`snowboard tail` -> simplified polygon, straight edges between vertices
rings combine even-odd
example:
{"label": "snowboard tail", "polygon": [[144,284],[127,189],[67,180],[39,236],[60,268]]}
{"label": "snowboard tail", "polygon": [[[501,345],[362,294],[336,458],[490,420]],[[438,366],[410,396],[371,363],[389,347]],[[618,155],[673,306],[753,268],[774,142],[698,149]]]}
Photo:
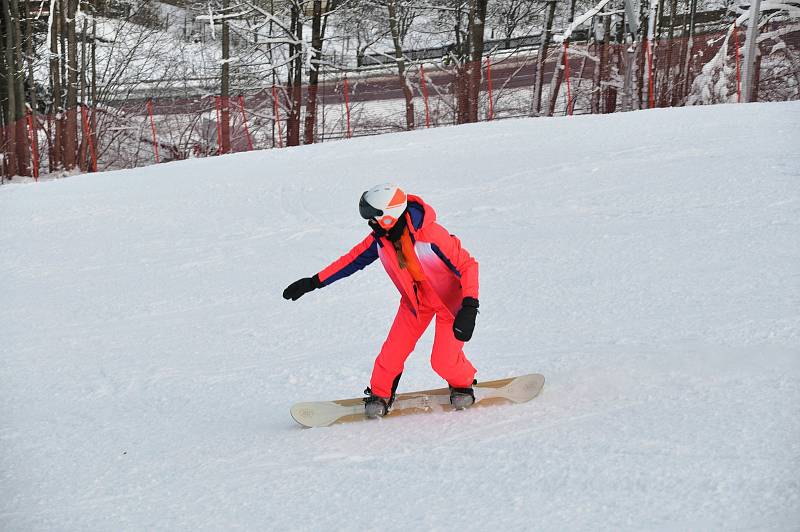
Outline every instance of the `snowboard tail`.
{"label": "snowboard tail", "polygon": [[[503,404],[527,402],[538,396],[545,382],[544,376],[537,374],[530,374],[521,376],[478,383],[474,387],[476,402],[471,408]],[[292,406],[290,413],[296,422],[306,427],[320,427],[340,423],[366,420],[363,397],[343,400],[299,403]],[[415,392],[398,393],[390,411],[385,417],[389,418],[421,413],[454,410],[450,404],[450,392],[449,387]]]}

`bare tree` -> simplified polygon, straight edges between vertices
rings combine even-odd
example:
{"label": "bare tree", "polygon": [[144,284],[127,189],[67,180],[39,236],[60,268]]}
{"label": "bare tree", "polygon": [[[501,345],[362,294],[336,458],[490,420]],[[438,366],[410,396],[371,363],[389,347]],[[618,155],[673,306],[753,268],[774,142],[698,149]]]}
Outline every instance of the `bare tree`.
{"label": "bare tree", "polygon": [[556,5],[556,0],[548,0],[545,16],[544,31],[537,54],[534,88],[534,93],[532,105],[532,114],[537,115],[541,112],[542,91],[544,78],[544,67],[552,37],[552,30]]}
{"label": "bare tree", "polygon": [[[564,61],[569,59],[565,57],[565,51],[563,47],[559,51],[557,57],[554,71],[551,82],[547,113],[547,116],[554,116],[556,102],[565,73]],[[571,25],[574,19],[576,4],[576,0],[570,0],[567,26]],[[564,41],[568,46],[569,37]],[[567,109],[571,103],[567,102]]]}
{"label": "bare tree", "polygon": [[25,0],[26,20],[26,52],[28,67],[29,95],[31,120],[35,129],[38,125],[38,119],[37,115],[38,109],[38,100],[36,92],[36,86],[34,72],[35,55],[34,51],[35,41],[34,21],[31,15],[31,7],[30,0]]}
{"label": "bare tree", "polygon": [[315,130],[317,114],[317,91],[318,91],[323,41],[324,36],[322,0],[313,0],[312,13],[312,26],[311,45],[308,76],[308,80],[304,134],[304,144],[313,144],[315,139]]}
{"label": "bare tree", "polygon": [[67,86],[65,135],[63,139],[64,169],[69,170],[75,167],[77,154],[77,115],[78,93],[78,71],[77,48],[76,19],[78,0],[67,0],[61,3],[65,10],[63,15],[66,22],[67,58]]}
{"label": "bare tree", "polygon": [[488,4],[488,0],[452,0],[448,3],[432,8],[438,11],[438,16],[441,22],[449,22],[452,29],[450,35],[454,38],[445,61],[454,65],[455,72],[454,83],[454,91],[456,95],[456,123],[465,123],[477,121],[480,85],[482,77],[482,63],[484,47],[484,33]]}
{"label": "bare tree", "polygon": [[302,84],[302,70],[304,49],[303,34],[304,18],[302,0],[291,0],[290,7],[290,32],[293,39],[289,45],[289,67],[287,85],[289,96],[289,111],[287,119],[287,146],[296,146],[300,144],[300,127]]}
{"label": "bare tree", "polygon": [[[221,123],[219,129],[221,136],[219,143],[221,153],[226,153],[230,152],[231,141],[230,136],[230,32],[228,19],[226,16],[222,21],[222,49],[220,99],[219,103]],[[222,0],[222,7],[223,13],[228,14],[229,4],[229,0]]]}
{"label": "bare tree", "polygon": [[598,60],[595,72],[595,82],[593,87],[592,108],[593,113],[606,113],[608,73],[609,56],[610,24],[611,20],[609,15],[605,15],[601,17],[603,26],[603,37],[602,42],[598,43],[599,47]]}
{"label": "bare tree", "polygon": [[24,48],[20,22],[19,2],[15,0],[3,0],[2,19],[2,28],[5,35],[4,57],[5,97],[5,109],[6,139],[4,151],[7,159],[6,166],[6,171],[9,177],[16,175],[30,175],[28,164],[29,160],[29,149],[26,132],[25,115],[24,65],[22,54]]}
{"label": "bare tree", "polygon": [[95,158],[93,167],[93,171],[97,171],[97,167],[96,160],[98,147],[97,138],[97,75],[96,49],[97,39],[97,21],[93,17],[92,24],[91,61],[91,82],[90,95],[92,106],[92,111],[90,117],[90,134],[92,143],[95,148]]}
{"label": "bare tree", "polygon": [[17,132],[16,128],[17,116],[17,93],[16,74],[17,68],[14,50],[16,43],[12,9],[11,4],[14,0],[2,0],[2,27],[4,35],[3,73],[5,78],[4,108],[5,112],[5,130],[4,157],[6,169],[6,174],[10,177],[17,175]]}
{"label": "bare tree", "polygon": [[594,62],[594,66],[592,74],[592,88],[590,100],[590,110],[591,114],[600,114],[601,88],[602,66],[604,60],[604,38],[597,29],[604,19],[608,17],[594,17],[593,22],[593,30],[592,43],[594,46],[595,54],[597,58]]}
{"label": "bare tree", "polygon": [[412,23],[416,16],[416,11],[406,3],[400,3],[396,0],[387,0],[387,7],[389,18],[390,31],[393,43],[399,82],[403,91],[405,103],[406,129],[411,130],[415,127],[413,95],[407,79],[405,57],[403,51],[403,43]]}
{"label": "bare tree", "polygon": [[345,0],[338,11],[338,27],[342,34],[341,39],[345,41],[349,49],[351,41],[355,41],[356,67],[368,66],[367,55],[368,50],[381,41],[389,35],[388,23],[386,19],[386,0]]}
{"label": "bare tree", "polygon": [[660,100],[660,106],[665,108],[672,99],[672,94],[674,89],[675,83],[673,68],[673,51],[675,46],[674,33],[676,21],[676,13],[678,4],[677,0],[670,0],[670,9],[668,35],[668,40],[664,70],[665,72],[665,81],[662,85]]}
{"label": "bare tree", "polygon": [[482,66],[484,47],[484,35],[487,10],[488,0],[471,0],[469,19],[469,23],[471,39],[471,59],[468,70],[469,88],[468,98],[469,104],[469,111],[468,122],[478,122],[478,117],[479,97],[482,78]]}
{"label": "bare tree", "polygon": [[695,18],[697,10],[697,0],[686,0],[690,3],[689,12],[688,29],[685,33],[687,40],[683,61],[681,92],[680,97],[682,101],[685,98],[689,91],[691,75],[690,71],[691,59],[694,45],[695,25]]}
{"label": "bare tree", "polygon": [[0,35],[0,77],[2,80],[0,83],[0,184],[4,183],[7,172],[7,166],[10,162],[8,155],[7,133],[8,103],[8,95],[9,91],[8,80],[8,72],[6,52],[10,48],[7,44],[7,40],[9,36],[7,31],[5,31],[7,14],[7,7],[5,2],[0,2]]}
{"label": "bare tree", "polygon": [[[50,72],[50,91],[51,99],[49,108],[51,113],[60,115],[63,110],[62,94],[61,57],[59,48],[61,29],[61,4],[66,0],[52,0],[50,8],[49,23],[50,44],[49,64]],[[56,171],[63,166],[63,121],[58,118],[55,122],[54,132],[50,141],[49,162],[49,168],[51,172]]]}
{"label": "bare tree", "polygon": [[[137,161],[138,146],[152,144],[152,136],[135,133],[143,124],[140,115],[144,108],[144,96],[156,93],[162,89],[175,90],[174,84],[187,83],[187,77],[201,74],[194,70],[193,63],[183,59],[186,53],[163,29],[163,24],[148,7],[149,3],[143,2],[133,10],[117,16],[105,12],[107,4],[100,4],[98,15],[104,22],[101,32],[93,21],[91,63],[92,76],[90,93],[92,106],[90,121],[90,133],[97,157],[103,169],[130,166]],[[218,76],[220,66],[215,61],[210,69],[209,75]],[[175,146],[168,146],[169,158],[174,158]],[[59,97],[60,91],[53,91],[53,100]],[[104,140],[98,145],[97,138]],[[58,114],[58,107],[52,110]]]}
{"label": "bare tree", "polygon": [[511,39],[518,29],[531,27],[535,24],[538,14],[541,10],[541,3],[533,0],[496,0],[493,4],[491,11],[488,16],[495,26],[499,27],[505,40],[505,48],[511,48]]}

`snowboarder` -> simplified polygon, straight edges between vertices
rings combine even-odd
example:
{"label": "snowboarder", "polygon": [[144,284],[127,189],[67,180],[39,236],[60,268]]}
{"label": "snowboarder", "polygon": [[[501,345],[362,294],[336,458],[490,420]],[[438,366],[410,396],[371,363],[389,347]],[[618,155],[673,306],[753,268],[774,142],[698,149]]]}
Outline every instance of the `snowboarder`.
{"label": "snowboarder", "polygon": [[363,193],[359,202],[359,212],[373,231],[349,252],[313,276],[297,280],[284,289],[283,298],[295,301],[310,291],[327,286],[364,268],[379,258],[401,295],[401,302],[389,334],[375,361],[369,387],[365,391],[365,414],[371,418],[387,415],[392,406],[405,361],[434,317],[436,322],[431,364],[435,372],[445,379],[450,387],[450,402],[458,410],[472,405],[475,400],[473,388],[476,370],[463,353],[463,343],[471,339],[478,310],[478,263],[461,245],[460,240],[437,223],[435,211],[420,198],[406,193],[394,184],[381,184]]}

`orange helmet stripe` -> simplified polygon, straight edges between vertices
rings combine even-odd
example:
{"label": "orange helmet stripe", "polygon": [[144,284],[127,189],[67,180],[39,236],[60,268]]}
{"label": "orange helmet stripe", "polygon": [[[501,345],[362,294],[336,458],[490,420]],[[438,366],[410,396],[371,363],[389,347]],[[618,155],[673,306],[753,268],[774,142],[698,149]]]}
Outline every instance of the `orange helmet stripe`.
{"label": "orange helmet stripe", "polygon": [[406,202],[406,194],[402,190],[398,188],[390,201],[387,206],[387,208],[391,208],[399,206]]}

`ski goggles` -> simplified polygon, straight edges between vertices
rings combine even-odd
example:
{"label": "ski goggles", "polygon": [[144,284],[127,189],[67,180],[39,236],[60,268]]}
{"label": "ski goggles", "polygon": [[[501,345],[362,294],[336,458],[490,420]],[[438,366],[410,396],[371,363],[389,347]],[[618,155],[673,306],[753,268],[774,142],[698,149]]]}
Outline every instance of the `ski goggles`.
{"label": "ski goggles", "polygon": [[374,207],[367,202],[366,197],[367,192],[364,192],[361,197],[359,203],[359,212],[362,218],[367,220],[372,219],[378,220],[379,217],[383,216],[383,211]]}

